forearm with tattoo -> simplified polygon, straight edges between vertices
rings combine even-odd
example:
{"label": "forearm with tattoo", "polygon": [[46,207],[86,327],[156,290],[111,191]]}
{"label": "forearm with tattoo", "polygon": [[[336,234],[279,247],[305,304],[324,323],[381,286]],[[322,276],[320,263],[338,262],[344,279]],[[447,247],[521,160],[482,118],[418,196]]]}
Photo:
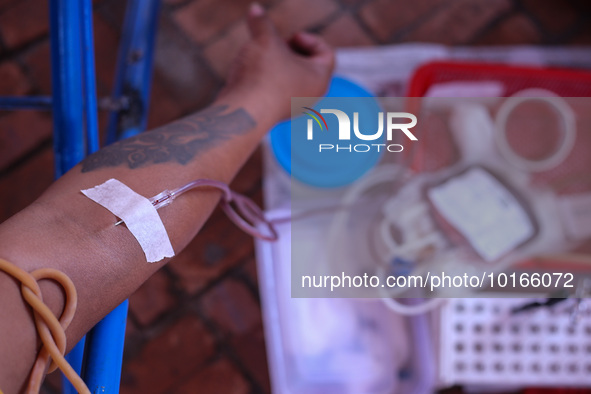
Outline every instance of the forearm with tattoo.
{"label": "forearm with tattoo", "polygon": [[220,143],[234,136],[243,134],[255,127],[256,123],[250,115],[242,108],[228,111],[228,105],[217,105],[159,128],[113,144],[102,149],[82,161],[82,173],[105,167],[125,165],[130,169],[134,169],[148,165],[170,162],[177,162],[185,166],[197,155],[214,147]]}

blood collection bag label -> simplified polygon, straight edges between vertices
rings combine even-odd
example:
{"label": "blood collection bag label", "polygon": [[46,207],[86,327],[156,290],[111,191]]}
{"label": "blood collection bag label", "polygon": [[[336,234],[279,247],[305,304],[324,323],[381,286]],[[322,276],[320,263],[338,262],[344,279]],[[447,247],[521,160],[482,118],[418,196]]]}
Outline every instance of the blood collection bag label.
{"label": "blood collection bag label", "polygon": [[494,261],[515,248],[530,238],[534,233],[534,227],[529,217],[515,197],[493,176],[484,169],[475,167],[458,176],[452,178],[442,184],[432,188],[428,191],[428,195],[433,204],[440,214],[467,239],[479,255],[486,261]]}

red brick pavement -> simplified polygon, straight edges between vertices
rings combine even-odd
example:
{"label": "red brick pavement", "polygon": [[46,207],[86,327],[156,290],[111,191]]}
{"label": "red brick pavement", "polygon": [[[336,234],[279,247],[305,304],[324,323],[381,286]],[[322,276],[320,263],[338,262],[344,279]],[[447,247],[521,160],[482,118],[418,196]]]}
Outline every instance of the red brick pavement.
{"label": "red brick pavement", "polygon": [[[131,297],[122,385],[123,393],[268,393],[270,388],[257,288],[256,265],[252,240],[238,229],[218,210],[191,244],[168,266],[155,275]],[[335,46],[363,46],[414,41],[438,42],[452,45],[559,44],[591,44],[590,2],[583,0],[357,0],[264,0],[264,4],[283,35],[288,35],[301,28],[319,33]],[[248,6],[249,0],[164,0],[158,36],[149,125],[155,127],[206,105],[220,89],[232,59],[246,38],[247,31],[242,17]],[[52,182],[51,123],[48,113],[5,113],[0,113],[0,219],[4,220],[34,200]],[[50,80],[47,0],[0,0],[0,95],[50,94]],[[113,77],[125,3],[120,0],[95,1],[96,59],[99,95],[108,95]],[[258,151],[240,173],[233,186],[261,202],[261,157]],[[45,383],[44,394],[57,393],[60,377],[53,373]]]}

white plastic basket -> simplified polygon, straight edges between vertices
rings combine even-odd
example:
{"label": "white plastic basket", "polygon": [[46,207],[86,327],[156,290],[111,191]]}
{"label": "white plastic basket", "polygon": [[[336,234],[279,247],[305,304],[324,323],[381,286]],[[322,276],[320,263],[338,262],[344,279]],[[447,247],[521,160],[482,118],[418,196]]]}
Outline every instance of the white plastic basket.
{"label": "white plastic basket", "polygon": [[440,358],[440,375],[443,384],[499,386],[591,386],[591,317],[585,313],[579,314],[577,321],[572,322],[571,313],[574,300],[568,300],[551,308],[543,307],[515,314],[510,313],[512,309],[533,301],[532,299],[488,299],[475,298],[471,299],[450,299],[441,312]]}

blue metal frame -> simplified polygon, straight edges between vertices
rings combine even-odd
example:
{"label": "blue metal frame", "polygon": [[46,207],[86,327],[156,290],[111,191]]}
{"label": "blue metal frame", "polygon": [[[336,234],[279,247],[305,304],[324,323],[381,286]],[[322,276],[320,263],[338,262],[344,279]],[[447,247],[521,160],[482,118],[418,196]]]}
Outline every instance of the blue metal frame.
{"label": "blue metal frame", "polygon": [[80,10],[80,2],[76,0],[50,0],[50,6],[52,86],[54,134],[55,170],[56,178],[61,176],[85,157],[85,140],[83,110],[82,63],[80,54],[81,48],[79,22]]}
{"label": "blue metal frame", "polygon": [[80,9],[80,20],[81,28],[83,65],[82,70],[84,90],[84,104],[87,141],[86,141],[87,155],[96,152],[99,148],[98,117],[96,87],[94,50],[93,27],[92,0],[83,0]]}
{"label": "blue metal frame", "polygon": [[113,92],[114,101],[124,97],[128,98],[129,105],[125,111],[112,112],[109,121],[107,132],[107,145],[117,140],[129,137],[145,130],[147,122],[147,114],[153,67],[153,58],[156,29],[160,7],[160,0],[129,0],[123,27],[123,34],[119,49],[117,71]]}
{"label": "blue metal frame", "polygon": [[86,345],[84,371],[82,376],[86,383],[92,393],[119,393],[126,324],[128,309],[128,301],[126,300],[110,313],[89,332],[86,337]]}
{"label": "blue metal frame", "polygon": [[0,97],[0,108],[7,110],[18,110],[22,109],[39,110],[52,110],[52,101],[51,97],[46,97],[42,96],[36,97],[31,96],[29,97]]}

